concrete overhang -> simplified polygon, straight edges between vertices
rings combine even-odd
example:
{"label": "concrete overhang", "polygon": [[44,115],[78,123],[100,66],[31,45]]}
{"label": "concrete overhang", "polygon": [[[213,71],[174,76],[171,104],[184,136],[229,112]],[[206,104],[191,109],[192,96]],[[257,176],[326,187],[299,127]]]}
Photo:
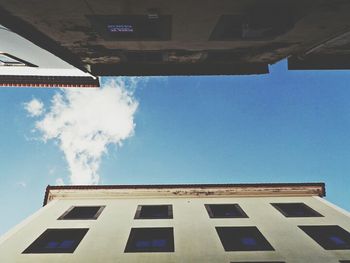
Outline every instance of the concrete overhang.
{"label": "concrete overhang", "polygon": [[[160,0],[103,0],[99,1],[65,0],[56,1],[38,0],[0,0],[0,23],[27,39],[77,68],[97,76],[120,75],[232,75],[261,74],[268,73],[268,66],[290,56],[290,68],[297,69],[317,68],[332,69],[349,69],[350,65],[341,57],[350,54],[350,2],[339,0],[335,1],[313,0],[209,0],[204,2],[200,0],[181,0],[169,2]],[[302,63],[294,59],[303,57]]]}
{"label": "concrete overhang", "polygon": [[325,196],[325,183],[272,183],[270,184],[195,184],[173,185],[83,185],[61,186],[48,186],[46,190],[44,201],[44,205],[55,199],[107,199],[114,198],[165,197],[258,197],[281,196]]}

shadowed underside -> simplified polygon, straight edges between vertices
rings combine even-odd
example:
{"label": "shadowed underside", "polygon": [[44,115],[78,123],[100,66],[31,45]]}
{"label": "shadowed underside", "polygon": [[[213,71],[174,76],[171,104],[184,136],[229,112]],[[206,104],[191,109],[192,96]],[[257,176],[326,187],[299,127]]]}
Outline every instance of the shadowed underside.
{"label": "shadowed underside", "polygon": [[88,70],[96,76],[115,75],[170,75],[259,74],[268,73],[268,65],[289,57],[289,69],[348,69],[350,65],[348,57],[350,53],[350,35],[348,31],[350,27],[350,3],[346,1],[298,0],[224,0],[220,1],[212,0],[205,1],[193,0],[166,1],[156,0],[103,0],[99,1],[83,0],[64,0],[56,1],[34,0],[0,0],[0,23],[80,69]]}

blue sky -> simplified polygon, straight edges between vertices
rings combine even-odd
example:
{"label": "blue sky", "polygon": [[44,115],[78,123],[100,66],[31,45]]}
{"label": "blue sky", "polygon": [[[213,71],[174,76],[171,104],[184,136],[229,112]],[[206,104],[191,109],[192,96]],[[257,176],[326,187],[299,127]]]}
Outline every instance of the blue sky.
{"label": "blue sky", "polygon": [[[349,173],[350,169],[350,103],[350,90],[348,86],[350,75],[349,71],[288,71],[285,61],[270,67],[270,75],[150,78],[137,84],[133,96],[139,103],[134,118],[134,135],[123,140],[121,148],[112,143],[108,147],[108,154],[103,155],[98,172],[101,184],[153,184],[190,183],[240,183],[273,182],[326,182],[327,199],[350,211]],[[38,97],[46,106],[57,91],[53,89],[26,89],[0,88],[0,177],[0,203],[3,215],[0,220],[0,235],[41,207],[45,189],[48,184],[55,184],[58,177],[67,181],[69,172],[64,155],[54,139],[44,143],[39,139],[38,132],[33,132],[35,121],[24,108],[24,103]]]}

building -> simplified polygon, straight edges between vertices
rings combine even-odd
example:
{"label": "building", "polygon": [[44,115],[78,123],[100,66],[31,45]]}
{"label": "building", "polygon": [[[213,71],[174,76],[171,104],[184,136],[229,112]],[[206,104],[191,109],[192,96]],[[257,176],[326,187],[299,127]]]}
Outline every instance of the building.
{"label": "building", "polygon": [[0,25],[0,86],[7,87],[99,87],[99,79],[71,65],[58,57],[34,44],[16,33],[5,27]]}
{"label": "building", "polygon": [[43,208],[31,216],[0,238],[0,262],[13,263],[39,263],[43,262],[58,263],[126,262],[130,263],[149,262],[181,262],[264,263],[323,263],[350,262],[350,218],[349,213],[324,200],[325,188],[323,183],[304,183],[300,184],[179,185],[152,185],[72,186],[47,186]]}
{"label": "building", "polygon": [[288,57],[289,69],[350,69],[350,2],[345,0],[205,0],[178,0],[174,1],[152,0],[62,0],[58,1],[36,0],[0,0],[0,23],[35,44],[82,71],[89,71],[93,76],[134,75],[140,76],[151,75],[240,75],[268,73],[268,66]]}

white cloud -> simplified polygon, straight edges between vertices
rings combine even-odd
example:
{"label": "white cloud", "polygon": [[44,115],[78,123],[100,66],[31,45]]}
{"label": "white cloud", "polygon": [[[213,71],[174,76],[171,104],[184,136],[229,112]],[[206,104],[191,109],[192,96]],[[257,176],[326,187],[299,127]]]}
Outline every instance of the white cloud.
{"label": "white cloud", "polygon": [[39,100],[34,98],[30,102],[26,103],[25,103],[24,107],[29,114],[30,116],[35,117],[40,116],[43,112],[44,108],[44,104]]}
{"label": "white cloud", "polygon": [[[38,120],[35,125],[37,130],[42,133],[42,139],[45,141],[53,139],[64,153],[70,173],[70,182],[73,184],[98,184],[100,178],[98,172],[102,155],[107,152],[107,146],[110,144],[115,144],[121,147],[122,141],[133,135],[135,126],[134,117],[138,104],[131,93],[125,88],[125,81],[119,80],[115,80],[107,83],[101,89],[66,89],[59,92],[54,95],[51,101],[51,105],[42,119]],[[63,180],[55,182],[63,183]]]}
{"label": "white cloud", "polygon": [[50,175],[54,175],[56,171],[56,169],[57,168],[53,167],[49,169],[48,174]]}
{"label": "white cloud", "polygon": [[64,180],[61,178],[57,178],[55,182],[56,185],[65,185]]}

